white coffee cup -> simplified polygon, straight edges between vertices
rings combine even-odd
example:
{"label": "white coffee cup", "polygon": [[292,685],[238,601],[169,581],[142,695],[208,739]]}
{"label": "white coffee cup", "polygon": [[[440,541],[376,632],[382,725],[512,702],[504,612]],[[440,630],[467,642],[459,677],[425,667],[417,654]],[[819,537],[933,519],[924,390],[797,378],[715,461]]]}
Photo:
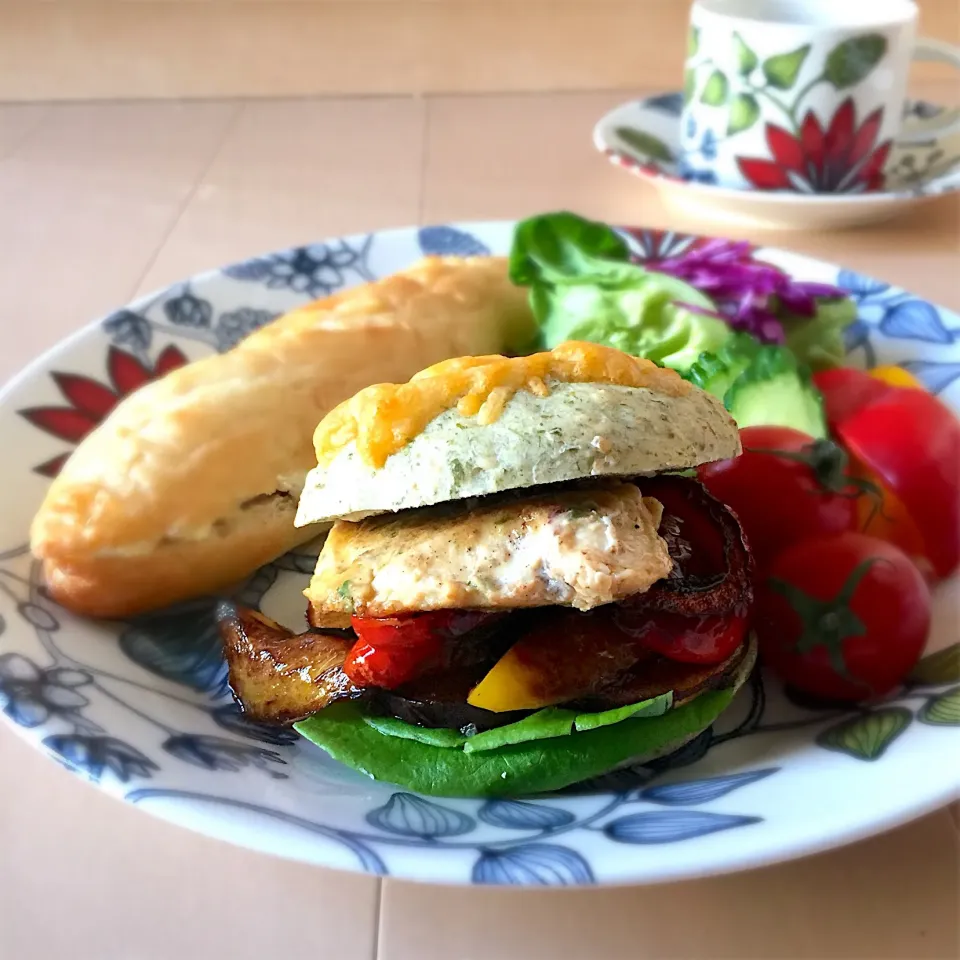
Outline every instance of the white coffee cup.
{"label": "white coffee cup", "polygon": [[[686,178],[735,188],[823,193],[881,190],[893,141],[901,131],[908,73],[912,60],[938,59],[960,68],[960,47],[916,37],[917,6],[910,0],[696,0],[692,7],[689,50],[685,74],[685,103],[681,119],[681,171]],[[956,122],[957,111],[949,111],[924,124],[927,134]]]}

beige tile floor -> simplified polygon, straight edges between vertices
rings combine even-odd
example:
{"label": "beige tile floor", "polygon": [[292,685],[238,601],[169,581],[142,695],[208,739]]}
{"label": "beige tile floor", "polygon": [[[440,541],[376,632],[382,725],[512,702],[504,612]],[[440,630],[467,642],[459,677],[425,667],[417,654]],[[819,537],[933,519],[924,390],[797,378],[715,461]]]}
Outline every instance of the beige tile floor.
{"label": "beige tile floor", "polygon": [[[147,960],[316,956],[355,960],[493,960],[663,958],[953,958],[960,955],[960,819],[955,808],[845,850],[757,872],[660,888],[530,894],[439,889],[327,872],[256,855],[173,828],[116,803],[68,776],[0,728],[0,957],[34,960],[71,956],[84,960]],[[708,225],[670,218],[652,192],[595,156],[588,137],[593,120],[623,94],[189,103],[0,106],[0,381],[70,331],[139,293],[224,261],[330,234],[423,221],[516,216],[559,205],[622,221],[710,230]],[[805,233],[763,238],[870,271],[960,310],[960,206],[954,197],[877,228],[846,233]]]}

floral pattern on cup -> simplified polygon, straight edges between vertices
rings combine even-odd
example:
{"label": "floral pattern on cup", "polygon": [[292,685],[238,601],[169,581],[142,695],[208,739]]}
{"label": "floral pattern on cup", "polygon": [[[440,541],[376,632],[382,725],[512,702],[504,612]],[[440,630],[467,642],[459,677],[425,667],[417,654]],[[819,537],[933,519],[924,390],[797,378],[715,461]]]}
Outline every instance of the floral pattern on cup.
{"label": "floral pattern on cup", "polygon": [[883,108],[878,108],[858,125],[856,121],[856,109],[852,98],[847,98],[824,128],[812,110],[807,113],[797,132],[772,124],[766,124],[766,140],[773,159],[739,157],[737,161],[740,171],[755,189],[795,190],[820,193],[881,191],[885,185],[884,168],[892,146],[891,139],[878,144],[877,139],[883,116]]}
{"label": "floral pattern on cup", "polygon": [[[813,48],[810,43],[761,58],[736,30],[732,34],[734,70],[723,68],[714,58],[701,50],[701,29],[695,25],[691,28],[684,91],[688,143],[693,134],[689,124],[697,122],[689,106],[694,102],[723,112],[719,118],[722,140],[738,137],[762,122],[770,157],[737,157],[737,165],[748,185],[758,189],[821,193],[879,191],[885,187],[884,166],[892,146],[890,137],[877,142],[885,111],[879,106],[857,124],[855,96],[847,96],[829,119],[820,120],[809,104],[811,94],[824,83],[837,91],[852,90],[876,69],[888,52],[888,40],[880,33],[866,33],[842,40],[827,53],[821,69],[801,85],[799,80]],[[712,160],[716,155],[718,137],[711,128],[702,135],[711,141],[706,147],[702,140],[692,151]],[[764,121],[765,107],[780,117],[780,123]]]}
{"label": "floral pattern on cup", "polygon": [[[818,204],[821,211],[828,204],[843,227],[851,224],[846,218],[855,208],[863,213],[862,224],[875,216],[889,216],[893,205],[903,210],[917,201],[960,191],[960,124],[954,134],[949,129],[918,137],[910,126],[894,142],[885,163],[885,184],[882,190],[866,190],[859,193],[799,193],[793,190],[721,189],[709,158],[717,147],[714,131],[701,128],[691,116],[681,120],[684,93],[678,90],[620,104],[600,119],[593,132],[594,145],[611,163],[640,178],[665,187],[669,196],[696,193],[705,215],[741,216],[752,207],[770,211],[776,202],[776,215],[792,225],[805,216],[800,210],[805,199]],[[907,121],[950,116],[950,108],[926,101],[907,100],[902,110]],[[750,149],[738,145],[738,153],[746,159],[766,159],[770,155],[759,123]],[[681,123],[688,125],[684,133],[687,149],[681,152]],[[863,124],[859,110],[853,123],[858,130]]]}

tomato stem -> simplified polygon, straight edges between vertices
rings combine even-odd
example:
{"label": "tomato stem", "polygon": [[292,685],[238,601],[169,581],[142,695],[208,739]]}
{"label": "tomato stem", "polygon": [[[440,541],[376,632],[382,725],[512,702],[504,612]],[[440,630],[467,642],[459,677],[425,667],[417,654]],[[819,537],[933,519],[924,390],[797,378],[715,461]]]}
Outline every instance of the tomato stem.
{"label": "tomato stem", "polygon": [[864,636],[867,631],[866,625],[851,608],[851,603],[859,585],[878,558],[871,557],[864,560],[853,569],[834,598],[824,601],[807,593],[795,585],[779,578],[771,578],[768,582],[770,588],[784,597],[801,620],[803,631],[793,647],[798,654],[808,653],[818,647],[824,647],[831,664],[838,675],[872,692],[872,687],[861,679],[850,674],[844,655],[843,646],[849,637]]}
{"label": "tomato stem", "polygon": [[883,497],[881,488],[875,483],[865,478],[848,475],[849,455],[842,447],[829,439],[816,440],[797,451],[774,448],[744,448],[751,453],[767,454],[803,464],[809,468],[821,490],[846,499],[856,499],[865,494],[874,498],[874,506],[868,521],[872,522],[878,512],[882,515]]}

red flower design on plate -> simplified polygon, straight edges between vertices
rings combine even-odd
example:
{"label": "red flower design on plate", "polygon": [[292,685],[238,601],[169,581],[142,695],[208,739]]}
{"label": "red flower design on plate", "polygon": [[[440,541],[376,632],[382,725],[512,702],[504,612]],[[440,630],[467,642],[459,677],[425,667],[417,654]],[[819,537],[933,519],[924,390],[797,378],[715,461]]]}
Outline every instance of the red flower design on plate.
{"label": "red flower design on plate", "polygon": [[808,111],[801,125],[799,136],[773,124],[766,124],[766,140],[774,160],[755,158],[737,158],[742,175],[755,187],[762,190],[790,190],[807,193],[856,193],[881,190],[884,185],[884,167],[892,145],[891,139],[877,145],[877,138],[883,117],[883,108],[876,109],[857,127],[853,98],[848,98],[841,104],[825,130],[812,111]]}
{"label": "red flower design on plate", "polygon": [[[19,411],[29,422],[57,438],[77,444],[101,422],[123,398],[148,382],[159,378],[170,371],[187,363],[187,358],[178,347],[170,345],[161,352],[153,368],[149,368],[134,356],[112,345],[109,349],[107,363],[110,387],[87,376],[53,371],[51,376],[70,406],[48,406],[28,408]],[[51,478],[57,476],[70,454],[66,452],[34,468],[35,472]]]}

